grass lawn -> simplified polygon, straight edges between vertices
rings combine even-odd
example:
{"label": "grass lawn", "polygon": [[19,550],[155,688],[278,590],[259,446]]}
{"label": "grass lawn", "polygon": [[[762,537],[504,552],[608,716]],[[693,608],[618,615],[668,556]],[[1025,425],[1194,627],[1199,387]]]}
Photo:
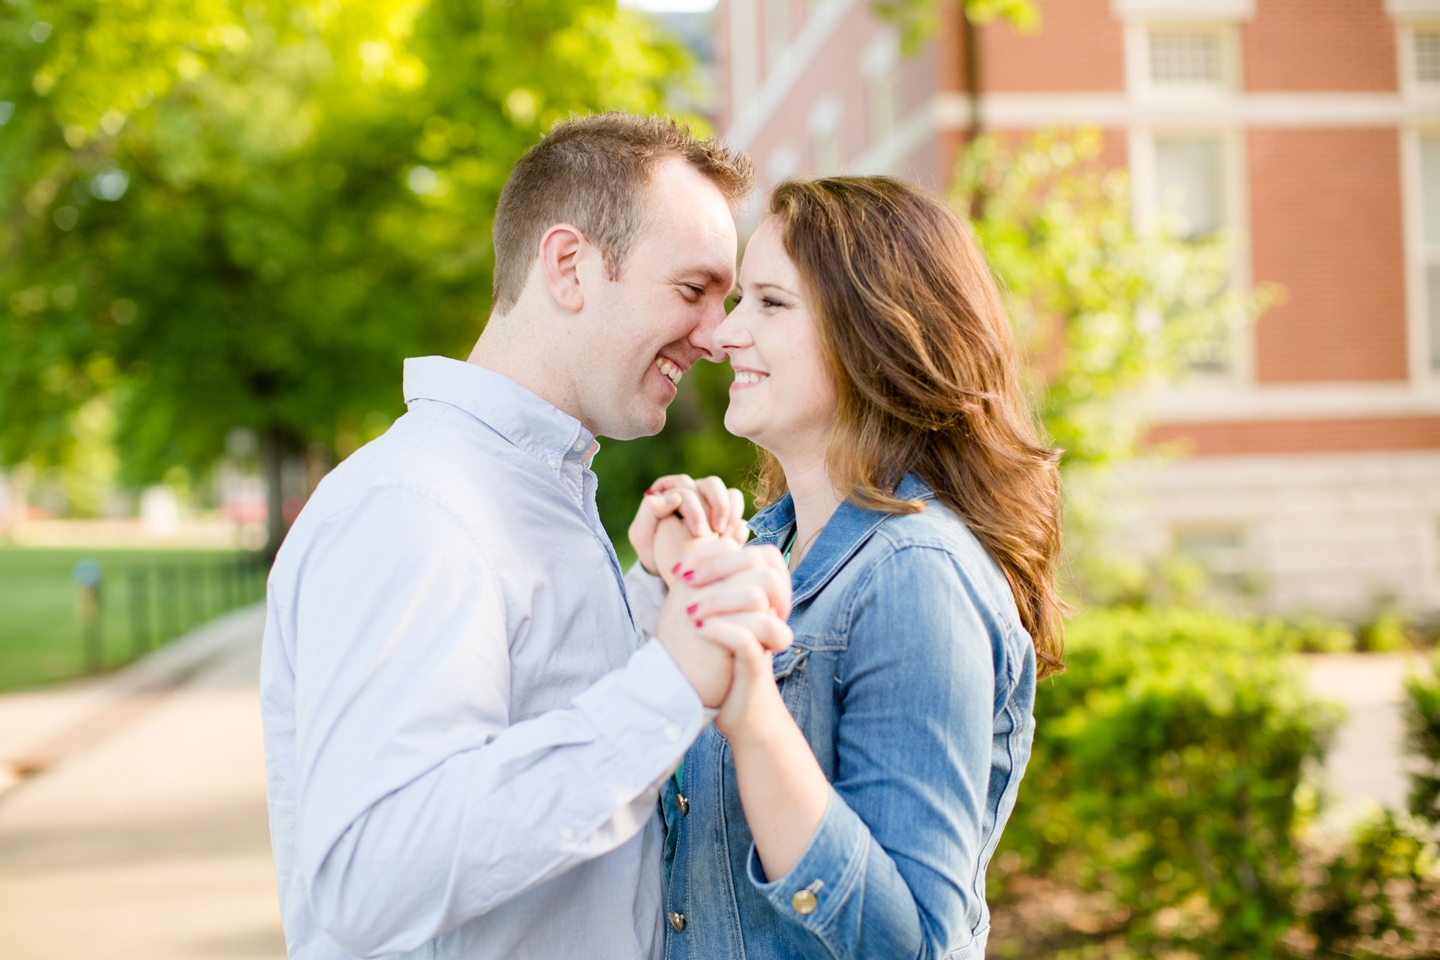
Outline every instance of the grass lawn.
{"label": "grass lawn", "polygon": [[103,567],[101,632],[104,670],[112,670],[219,613],[263,597],[263,572],[253,566],[240,570],[235,552],[214,550],[80,549],[0,547],[0,690],[75,678],[85,673],[85,646],[72,571],[80,560],[93,557]]}

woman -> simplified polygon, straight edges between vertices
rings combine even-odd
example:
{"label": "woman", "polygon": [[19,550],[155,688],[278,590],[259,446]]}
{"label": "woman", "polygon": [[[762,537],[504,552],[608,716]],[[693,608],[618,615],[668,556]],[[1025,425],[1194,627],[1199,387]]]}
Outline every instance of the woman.
{"label": "woman", "polygon": [[[765,449],[761,496],[779,498],[750,521],[758,543],[780,546],[793,573],[793,647],[771,658],[715,616],[703,632],[735,653],[734,682],[714,725],[698,738],[663,798],[668,830],[668,958],[979,958],[989,929],[983,878],[1030,754],[1035,677],[1060,669],[1060,603],[1053,582],[1061,537],[1055,452],[1042,445],[1021,394],[1009,325],[994,281],[963,220],[924,193],[892,179],[841,177],[781,184],[744,257],[740,302],[716,333],[736,372],[725,427]],[[687,536],[678,520],[666,520],[647,559],[690,584],[707,580],[702,550],[673,565]]]}

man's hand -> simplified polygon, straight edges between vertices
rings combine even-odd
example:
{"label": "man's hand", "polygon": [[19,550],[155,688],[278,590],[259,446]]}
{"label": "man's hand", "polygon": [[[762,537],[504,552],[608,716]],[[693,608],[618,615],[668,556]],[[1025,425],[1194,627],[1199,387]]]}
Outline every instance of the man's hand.
{"label": "man's hand", "polygon": [[718,477],[706,477],[697,481],[685,475],[671,475],[658,479],[647,492],[628,532],[629,539],[643,568],[653,574],[665,574],[665,569],[655,558],[655,536],[662,521],[678,513],[692,540],[717,534],[743,544],[748,535],[744,520],[744,497],[739,490],[726,487]]}
{"label": "man's hand", "polygon": [[[722,630],[728,640],[739,631],[770,652],[786,649],[794,638],[785,620],[790,612],[790,579],[781,562],[777,570],[778,552],[757,548],[741,549],[734,540],[719,537],[692,548],[681,562],[681,573],[662,608],[656,633],[706,707],[719,707],[731,686],[733,655],[709,635]],[[738,615],[732,621],[706,623],[706,618],[722,614]]]}

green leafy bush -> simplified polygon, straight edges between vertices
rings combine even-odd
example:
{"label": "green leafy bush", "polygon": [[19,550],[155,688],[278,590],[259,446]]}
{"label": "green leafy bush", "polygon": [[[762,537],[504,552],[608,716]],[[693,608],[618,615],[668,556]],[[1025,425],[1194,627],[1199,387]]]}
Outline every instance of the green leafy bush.
{"label": "green leafy bush", "polygon": [[1336,850],[1324,851],[1305,872],[1306,886],[1299,899],[1306,934],[1295,941],[1301,952],[1316,957],[1406,957],[1396,947],[1417,941],[1418,927],[1435,919],[1435,885],[1430,876],[1435,856],[1428,823],[1411,821],[1385,809],[1359,824],[1352,837]]}
{"label": "green leafy bush", "polygon": [[1413,675],[1407,679],[1404,711],[1407,730],[1407,745],[1414,758],[1415,765],[1411,773],[1411,786],[1408,802],[1410,812],[1416,816],[1434,820],[1440,819],[1440,677]]}
{"label": "green leafy bush", "polygon": [[1041,687],[1037,697],[1035,746],[1025,782],[991,874],[992,894],[1002,902],[1011,877],[1046,877],[1101,898],[1080,940],[1095,945],[1118,937],[1129,948],[1160,954],[1178,950],[1197,957],[1285,956],[1282,940],[1295,925],[1300,858],[1293,838],[1308,815],[1302,783],[1307,762],[1321,757],[1335,718],[1330,710],[1306,698],[1294,656],[1297,636],[1280,622],[1251,623],[1216,613],[1179,609],[1141,610],[1110,609],[1087,612],[1068,625],[1068,672]]}

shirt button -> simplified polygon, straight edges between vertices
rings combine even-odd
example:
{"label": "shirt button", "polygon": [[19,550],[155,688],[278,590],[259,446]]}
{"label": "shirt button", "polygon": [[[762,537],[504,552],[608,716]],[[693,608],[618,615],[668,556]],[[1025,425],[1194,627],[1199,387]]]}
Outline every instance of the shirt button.
{"label": "shirt button", "polygon": [[801,915],[809,915],[816,909],[818,902],[814,893],[808,889],[802,889],[794,894],[791,899],[792,908]]}
{"label": "shirt button", "polygon": [[551,469],[557,469],[559,465],[559,459],[553,455],[548,458],[548,464]]}
{"label": "shirt button", "polygon": [[567,842],[571,841],[574,835],[572,829],[568,827],[565,827],[560,830],[560,836],[562,841]]}
{"label": "shirt button", "polygon": [[683,795],[677,793],[677,805],[680,813],[683,816],[688,814],[690,807],[690,800]]}
{"label": "shirt button", "polygon": [[668,723],[664,728],[663,733],[666,739],[671,742],[678,741],[682,734],[682,729],[677,725],[673,723]]}
{"label": "shirt button", "polygon": [[576,441],[572,447],[573,451],[578,453],[581,452],[585,449],[586,445],[583,439]]}
{"label": "shirt button", "polygon": [[684,914],[677,912],[670,912],[668,916],[669,923],[676,932],[680,932],[684,930],[686,925],[686,918]]}

